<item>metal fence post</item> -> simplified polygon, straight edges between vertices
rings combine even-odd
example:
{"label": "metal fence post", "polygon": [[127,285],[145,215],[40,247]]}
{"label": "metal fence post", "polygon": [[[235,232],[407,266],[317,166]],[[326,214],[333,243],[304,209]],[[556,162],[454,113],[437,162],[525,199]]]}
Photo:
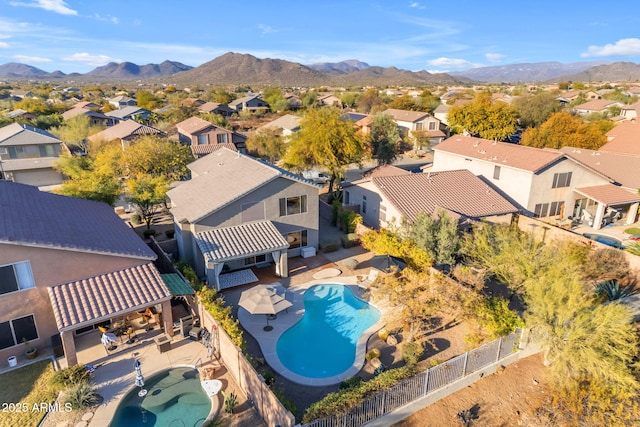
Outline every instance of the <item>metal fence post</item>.
{"label": "metal fence post", "polygon": [[461,378],[466,376],[467,365],[469,352],[466,352],[465,354],[463,368]]}
{"label": "metal fence post", "polygon": [[429,376],[431,371],[431,368],[430,368],[426,370],[425,381],[424,394],[422,395],[427,395],[428,391]]}
{"label": "metal fence post", "polygon": [[501,336],[498,341],[498,346],[496,358],[496,362],[500,360],[500,354],[502,346],[502,336]]}

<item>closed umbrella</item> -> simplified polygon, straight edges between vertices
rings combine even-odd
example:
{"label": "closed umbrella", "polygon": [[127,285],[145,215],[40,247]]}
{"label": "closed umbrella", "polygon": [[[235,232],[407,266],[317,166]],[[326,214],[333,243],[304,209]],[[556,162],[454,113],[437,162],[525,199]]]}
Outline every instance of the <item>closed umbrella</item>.
{"label": "closed umbrella", "polygon": [[134,363],[134,369],[136,374],[135,385],[140,388],[140,392],[137,394],[141,397],[145,396],[148,392],[144,389],[143,389],[145,382],[144,384],[144,379],[141,370],[141,365],[140,361],[136,359]]}
{"label": "closed umbrella", "polygon": [[256,286],[243,292],[240,296],[239,305],[252,314],[267,314],[267,325],[264,329],[268,331],[273,328],[268,325],[269,315],[275,315],[281,311],[293,305],[285,297],[285,291],[281,284],[276,284],[266,285],[265,284]]}

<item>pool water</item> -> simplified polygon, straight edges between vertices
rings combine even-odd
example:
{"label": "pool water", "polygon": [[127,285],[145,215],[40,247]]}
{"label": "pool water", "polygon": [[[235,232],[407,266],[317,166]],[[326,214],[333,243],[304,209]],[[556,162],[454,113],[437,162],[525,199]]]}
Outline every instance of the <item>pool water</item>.
{"label": "pool water", "polygon": [[590,239],[609,246],[620,249],[624,249],[624,246],[620,240],[613,237],[599,234],[591,233],[585,233],[584,236]]}
{"label": "pool water", "polygon": [[148,394],[144,397],[138,397],[139,387],[132,390],[122,399],[110,424],[111,427],[166,426],[201,426],[208,416],[211,410],[211,400],[202,389],[197,371],[192,368],[174,368],[162,372],[149,378],[144,384]]}
{"label": "pool water", "polygon": [[380,310],[357,298],[347,286],[336,284],[323,284],[310,287],[304,294],[305,311],[303,318],[281,335],[277,343],[276,350],[281,363],[288,369],[296,374],[311,378],[326,378],[340,374],[350,368],[355,362],[357,344],[360,336],[380,319]]}

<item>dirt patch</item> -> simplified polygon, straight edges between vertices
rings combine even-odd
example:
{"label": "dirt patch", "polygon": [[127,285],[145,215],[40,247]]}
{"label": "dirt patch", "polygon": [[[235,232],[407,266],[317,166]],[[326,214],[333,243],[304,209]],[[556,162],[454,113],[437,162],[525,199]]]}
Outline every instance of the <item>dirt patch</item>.
{"label": "dirt patch", "polygon": [[462,411],[472,409],[476,404],[478,418],[472,421],[469,425],[475,427],[487,426],[496,427],[522,426],[524,417],[531,411],[533,405],[543,399],[548,381],[546,369],[543,365],[542,356],[538,354],[521,360],[475,383],[470,386],[439,401],[417,412],[393,426],[400,427],[431,427],[464,425],[456,415]]}

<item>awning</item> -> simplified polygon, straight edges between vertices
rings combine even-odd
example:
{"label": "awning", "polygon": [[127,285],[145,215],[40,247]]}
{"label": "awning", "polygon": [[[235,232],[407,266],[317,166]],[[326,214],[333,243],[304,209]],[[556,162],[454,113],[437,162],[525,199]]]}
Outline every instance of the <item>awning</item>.
{"label": "awning", "polygon": [[214,229],[197,233],[196,241],[207,263],[222,263],[226,261],[287,249],[290,245],[271,221],[260,221],[234,226]]}
{"label": "awning", "polygon": [[164,302],[171,298],[171,294],[153,263],[149,263],[76,281],[49,287],[48,290],[57,326],[60,331],[76,329]]}
{"label": "awning", "polygon": [[605,184],[603,185],[577,188],[573,191],[588,198],[604,204],[608,206],[626,204],[640,202],[640,195],[621,187],[610,184]]}
{"label": "awning", "polygon": [[176,273],[172,273],[168,274],[162,274],[160,275],[164,283],[167,287],[172,295],[195,295],[194,289],[187,283]]}

